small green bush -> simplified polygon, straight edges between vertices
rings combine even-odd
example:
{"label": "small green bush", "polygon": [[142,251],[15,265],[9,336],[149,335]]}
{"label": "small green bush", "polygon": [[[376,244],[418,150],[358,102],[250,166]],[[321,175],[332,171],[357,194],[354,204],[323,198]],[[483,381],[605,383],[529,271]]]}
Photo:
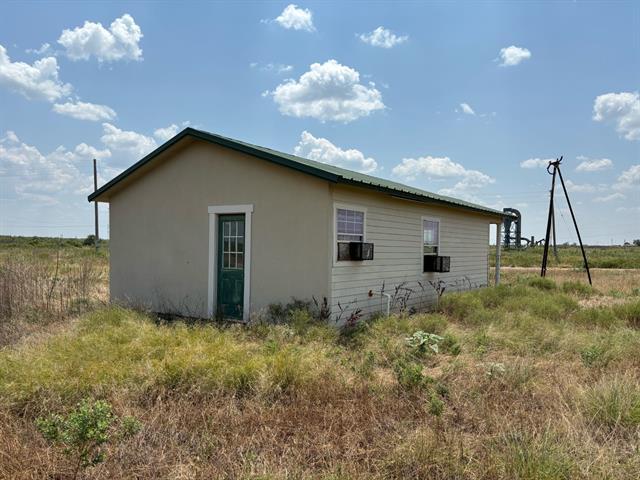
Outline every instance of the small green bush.
{"label": "small green bush", "polygon": [[596,367],[600,368],[605,367],[609,364],[611,357],[610,353],[604,346],[600,345],[590,345],[580,351],[580,356],[585,366],[590,367]]}
{"label": "small green bush", "polygon": [[77,477],[79,469],[94,466],[104,461],[106,454],[102,446],[115,439],[125,439],[137,433],[141,427],[140,423],[133,417],[124,417],[117,426],[119,418],[113,414],[111,405],[107,401],[84,399],[67,415],[52,414],[45,418],[37,418],[36,426],[46,440],[55,445],[60,445],[63,449],[64,453],[71,457],[75,467],[73,478]]}
{"label": "small green bush", "polygon": [[538,289],[544,291],[549,291],[557,289],[556,283],[552,280],[547,278],[541,277],[530,277],[525,279],[525,283],[530,286]]}
{"label": "small green bush", "polygon": [[434,392],[429,396],[428,409],[430,414],[437,417],[441,416],[444,410],[445,405],[442,399]]}
{"label": "small green bush", "polygon": [[421,388],[430,380],[422,374],[423,369],[422,365],[412,362],[408,362],[403,360],[399,360],[394,364],[394,369],[398,383],[402,387],[408,390],[413,390]]}
{"label": "small green bush", "polygon": [[439,353],[439,344],[443,339],[443,337],[419,330],[415,332],[409,337],[405,339],[406,344],[418,353],[422,355],[426,354]]}

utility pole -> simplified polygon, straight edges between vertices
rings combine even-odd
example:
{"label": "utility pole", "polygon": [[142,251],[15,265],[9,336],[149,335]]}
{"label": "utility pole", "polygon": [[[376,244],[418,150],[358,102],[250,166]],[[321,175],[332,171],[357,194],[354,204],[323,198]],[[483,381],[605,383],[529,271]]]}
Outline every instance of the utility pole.
{"label": "utility pole", "polygon": [[[95,246],[96,252],[98,251],[99,241],[99,236],[98,213],[98,204],[97,199],[94,203],[95,230]],[[94,187],[94,192],[97,191],[97,169],[96,160],[94,157],[93,161],[93,165]]]}
{"label": "utility pole", "polygon": [[[568,194],[560,169],[560,165],[563,158],[562,156],[555,161],[548,163],[547,171],[552,177],[552,182],[550,194],[549,212],[545,240],[541,271],[541,276],[545,278],[546,274],[549,246],[552,225],[555,226],[554,213],[554,196],[556,173],[559,177],[562,188],[568,205],[579,242],[586,271],[588,278],[589,284],[592,285],[592,281],[586,255],[577,223]],[[554,229],[554,237],[555,235],[555,227]],[[554,240],[554,248],[555,246],[555,238]]]}
{"label": "utility pole", "polygon": [[552,214],[552,232],[553,250],[554,256],[557,262],[558,260],[558,254],[556,236],[556,224],[555,211],[552,211],[551,216]]}

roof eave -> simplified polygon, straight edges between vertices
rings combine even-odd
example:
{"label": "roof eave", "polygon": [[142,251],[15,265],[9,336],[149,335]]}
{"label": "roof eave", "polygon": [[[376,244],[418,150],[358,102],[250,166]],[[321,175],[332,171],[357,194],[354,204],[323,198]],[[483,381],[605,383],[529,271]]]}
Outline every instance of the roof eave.
{"label": "roof eave", "polygon": [[123,172],[92,193],[88,197],[88,201],[100,201],[100,197],[122,180],[186,137],[190,137],[213,143],[272,162],[276,164],[314,175],[332,182],[338,182],[339,176],[308,165],[301,164],[258,149],[217,136],[188,127],[171,139],[147,155]]}

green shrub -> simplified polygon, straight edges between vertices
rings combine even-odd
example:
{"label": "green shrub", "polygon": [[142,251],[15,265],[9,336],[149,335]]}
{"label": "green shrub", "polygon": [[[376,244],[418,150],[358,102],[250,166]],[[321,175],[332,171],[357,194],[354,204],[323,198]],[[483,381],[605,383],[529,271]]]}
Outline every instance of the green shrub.
{"label": "green shrub", "polygon": [[590,367],[597,367],[599,368],[607,366],[611,358],[607,349],[600,345],[592,345],[585,348],[580,351],[580,356],[585,366]]}
{"label": "green shrub", "polygon": [[73,478],[75,479],[80,468],[85,468],[96,465],[104,461],[106,455],[103,446],[114,439],[124,439],[136,434],[141,428],[140,424],[134,417],[126,417],[120,420],[120,424],[116,425],[119,419],[113,414],[111,405],[105,401],[84,399],[67,415],[52,414],[45,418],[36,419],[36,426],[46,440],[52,444],[61,446],[65,454],[71,457],[75,468]]}
{"label": "green shrub", "polygon": [[530,286],[538,289],[544,291],[549,291],[557,289],[556,283],[552,280],[547,278],[541,277],[529,277],[524,280],[526,284]]}
{"label": "green shrub", "polygon": [[566,281],[562,283],[561,289],[564,293],[568,294],[572,294],[583,297],[587,297],[593,294],[593,288],[589,285],[585,283],[576,281]]}
{"label": "green shrub", "polygon": [[422,355],[426,354],[439,353],[439,344],[443,339],[443,337],[419,330],[415,332],[409,337],[405,339],[406,344],[418,353]]}
{"label": "green shrub", "polygon": [[461,353],[462,349],[460,344],[457,338],[453,335],[447,332],[442,338],[441,342],[439,343],[440,351],[444,353],[457,356]]}
{"label": "green shrub", "polygon": [[424,376],[422,372],[423,368],[419,363],[409,362],[403,360],[399,360],[394,364],[394,369],[398,383],[405,389],[410,390],[418,389],[424,386],[429,380],[428,378]]}
{"label": "green shrub", "polygon": [[442,399],[434,392],[429,396],[428,409],[429,413],[437,417],[441,416],[444,410],[444,403]]}
{"label": "green shrub", "polygon": [[614,307],[615,313],[631,327],[640,329],[640,301],[634,301],[636,302],[627,303]]}
{"label": "green shrub", "polygon": [[571,317],[572,321],[579,325],[586,326],[593,326],[608,329],[620,325],[621,321],[619,316],[615,313],[613,309],[608,307],[598,307],[596,308],[587,308],[576,311]]}

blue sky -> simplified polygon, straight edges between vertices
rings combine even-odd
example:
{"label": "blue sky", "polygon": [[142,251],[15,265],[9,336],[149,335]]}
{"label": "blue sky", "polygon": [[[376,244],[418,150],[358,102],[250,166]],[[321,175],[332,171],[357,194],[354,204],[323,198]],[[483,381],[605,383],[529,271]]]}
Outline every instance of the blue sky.
{"label": "blue sky", "polygon": [[[563,171],[586,243],[606,244],[640,237],[640,4],[636,2],[492,3],[319,2],[149,3],[51,3],[3,3],[0,7],[0,234],[84,236],[92,231],[92,207],[85,199],[91,188],[91,157],[98,157],[101,182],[108,180],[185,126],[191,126],[493,206],[519,208],[523,214],[523,233],[540,237],[544,232],[550,178],[543,169],[546,159],[564,155]],[[559,202],[558,241],[577,241],[565,203]],[[102,206],[102,232],[108,232],[107,206]]]}

